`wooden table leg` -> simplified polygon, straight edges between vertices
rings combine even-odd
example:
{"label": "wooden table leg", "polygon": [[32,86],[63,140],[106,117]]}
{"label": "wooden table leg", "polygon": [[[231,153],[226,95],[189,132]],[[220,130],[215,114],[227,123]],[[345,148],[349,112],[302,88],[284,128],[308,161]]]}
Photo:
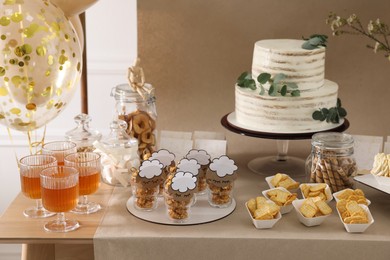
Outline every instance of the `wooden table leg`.
{"label": "wooden table leg", "polygon": [[94,250],[92,244],[44,244],[22,244],[22,254],[21,259],[24,260],[70,260],[68,259],[77,260],[94,260]]}
{"label": "wooden table leg", "polygon": [[55,246],[55,250],[56,260],[93,260],[94,258],[94,251],[93,244],[56,244]]}
{"label": "wooden table leg", "polygon": [[22,247],[22,254],[21,259],[24,260],[51,260],[55,259],[55,245],[53,244],[23,244]]}

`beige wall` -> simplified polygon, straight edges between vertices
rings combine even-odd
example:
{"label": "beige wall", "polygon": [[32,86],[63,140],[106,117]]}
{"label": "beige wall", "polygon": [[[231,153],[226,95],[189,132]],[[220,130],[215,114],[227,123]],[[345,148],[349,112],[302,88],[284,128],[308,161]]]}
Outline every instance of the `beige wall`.
{"label": "beige wall", "polygon": [[[331,10],[346,17],[352,13],[358,14],[364,24],[379,17],[390,25],[390,1],[384,0],[343,0],[202,0],[140,0],[138,4],[138,53],[142,60],[148,82],[152,83],[157,89],[159,121],[159,128],[169,130],[206,130],[226,132],[229,145],[229,153],[239,154],[248,156],[248,160],[256,154],[269,154],[275,152],[275,141],[241,136],[225,130],[220,124],[221,117],[234,110],[234,84],[240,73],[251,68],[253,45],[256,40],[271,38],[298,38],[315,33],[331,35],[331,31],[324,21]],[[326,78],[338,82],[340,87],[339,95],[348,111],[348,116],[351,126],[348,132],[354,134],[386,136],[390,134],[390,102],[390,63],[380,54],[375,55],[364,46],[369,42],[365,37],[355,36],[344,36],[340,37],[330,37],[326,57]],[[306,140],[290,142],[290,154],[305,157],[310,151],[310,142]]]}

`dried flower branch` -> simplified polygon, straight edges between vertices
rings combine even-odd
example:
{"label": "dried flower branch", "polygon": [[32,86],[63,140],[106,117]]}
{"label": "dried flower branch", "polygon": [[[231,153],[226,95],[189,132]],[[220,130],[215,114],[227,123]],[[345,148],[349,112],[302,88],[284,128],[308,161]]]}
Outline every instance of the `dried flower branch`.
{"label": "dried flower branch", "polygon": [[343,18],[339,16],[334,13],[330,13],[326,21],[330,26],[334,36],[338,36],[344,34],[363,35],[374,41],[374,45],[368,44],[367,47],[373,50],[375,53],[380,52],[384,52],[385,57],[390,60],[390,47],[388,37],[390,34],[389,27],[385,23],[381,22],[379,18],[374,21],[370,20],[366,28],[364,28],[360,20],[357,15],[353,14],[347,18]]}

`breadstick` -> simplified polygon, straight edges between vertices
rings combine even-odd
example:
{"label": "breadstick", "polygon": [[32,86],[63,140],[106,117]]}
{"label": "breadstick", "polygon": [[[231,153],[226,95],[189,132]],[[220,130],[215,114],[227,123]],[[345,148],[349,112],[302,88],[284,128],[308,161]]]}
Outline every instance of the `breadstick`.
{"label": "breadstick", "polygon": [[323,175],[320,169],[316,169],[315,172],[316,173],[315,176],[315,182],[318,183],[322,183],[324,182]]}
{"label": "breadstick", "polygon": [[353,186],[353,185],[350,181],[348,177],[344,171],[341,168],[336,171],[339,173],[339,174],[345,185],[346,186],[352,188]]}
{"label": "breadstick", "polygon": [[335,178],[333,174],[332,167],[329,161],[331,160],[324,160],[325,167],[327,171],[328,177],[329,175],[330,185],[331,183],[330,187],[334,193],[335,192],[338,191],[338,188],[336,184]]}

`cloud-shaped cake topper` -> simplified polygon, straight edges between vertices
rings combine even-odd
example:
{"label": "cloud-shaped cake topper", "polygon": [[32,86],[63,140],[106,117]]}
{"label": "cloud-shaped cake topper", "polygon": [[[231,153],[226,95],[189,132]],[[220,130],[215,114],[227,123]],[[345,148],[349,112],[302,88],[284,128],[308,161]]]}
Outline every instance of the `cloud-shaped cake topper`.
{"label": "cloud-shaped cake topper", "polygon": [[197,178],[191,173],[189,172],[184,172],[180,171],[176,173],[172,180],[171,186],[172,190],[177,191],[179,191],[181,193],[188,192],[186,191],[191,190],[195,189],[196,185]]}
{"label": "cloud-shaped cake topper", "polygon": [[190,150],[186,156],[186,158],[190,159],[194,159],[198,161],[200,165],[207,165],[211,162],[210,161],[211,156],[204,150],[199,150],[194,149]]}
{"label": "cloud-shaped cake topper", "polygon": [[164,167],[165,167],[171,164],[172,160],[173,162],[175,158],[175,155],[167,150],[163,149],[160,150],[155,152],[154,152],[149,159],[149,160],[153,160],[156,159],[162,163]]}
{"label": "cloud-shaped cake topper", "polygon": [[227,175],[233,175],[233,174],[238,168],[235,164],[235,162],[231,159],[225,155],[222,156],[213,160],[209,167],[212,171],[216,172],[217,175],[222,178],[223,177]]}
{"label": "cloud-shaped cake topper", "polygon": [[143,178],[151,179],[157,176],[161,175],[163,166],[164,165],[157,160],[145,160],[140,167],[139,176]]}
{"label": "cloud-shaped cake topper", "polygon": [[177,171],[188,172],[192,173],[193,175],[197,176],[201,167],[197,160],[193,159],[188,159],[184,158],[180,160],[177,167]]}

